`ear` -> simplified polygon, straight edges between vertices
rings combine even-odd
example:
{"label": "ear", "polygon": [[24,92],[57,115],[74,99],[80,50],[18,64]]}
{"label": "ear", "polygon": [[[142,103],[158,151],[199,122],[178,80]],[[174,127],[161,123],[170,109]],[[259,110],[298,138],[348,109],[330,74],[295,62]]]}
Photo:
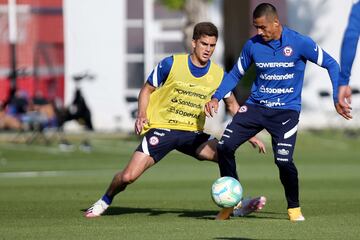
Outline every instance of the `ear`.
{"label": "ear", "polygon": [[196,40],[193,39],[191,43],[193,50],[195,48],[196,44]]}
{"label": "ear", "polygon": [[278,27],[280,24],[280,22],[278,18],[276,17],[274,20],[274,25]]}

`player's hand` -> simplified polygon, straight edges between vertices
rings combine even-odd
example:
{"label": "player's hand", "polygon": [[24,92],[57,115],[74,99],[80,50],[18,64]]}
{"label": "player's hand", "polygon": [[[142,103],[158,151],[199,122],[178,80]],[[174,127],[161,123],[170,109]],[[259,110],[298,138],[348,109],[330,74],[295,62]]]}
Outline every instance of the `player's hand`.
{"label": "player's hand", "polygon": [[254,148],[258,148],[259,152],[260,153],[264,153],[265,155],[266,151],[266,148],[263,142],[257,138],[255,137],[251,137],[253,138],[249,139],[249,141],[253,147]]}
{"label": "player's hand", "polygon": [[340,115],[346,119],[348,120],[352,119],[351,111],[351,107],[349,108],[343,107],[339,104],[341,103],[336,103],[335,106],[336,110],[338,113]]}
{"label": "player's hand", "polygon": [[352,110],[351,105],[351,100],[352,94],[351,87],[347,85],[345,85],[339,87],[338,102],[338,107],[337,104],[335,105],[337,112],[347,120],[352,119],[351,110]]}
{"label": "player's hand", "polygon": [[148,123],[148,119],[146,117],[142,116],[138,116],[136,119],[135,124],[135,133],[139,135],[143,129],[144,125]]}
{"label": "player's hand", "polygon": [[218,99],[214,98],[213,99],[205,104],[205,113],[207,117],[212,117],[217,113],[219,104],[218,101]]}

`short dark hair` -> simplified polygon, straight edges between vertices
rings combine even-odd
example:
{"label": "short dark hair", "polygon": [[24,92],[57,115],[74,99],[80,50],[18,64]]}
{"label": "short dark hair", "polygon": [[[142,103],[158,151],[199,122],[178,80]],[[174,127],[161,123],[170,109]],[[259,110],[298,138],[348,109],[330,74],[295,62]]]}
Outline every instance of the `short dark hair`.
{"label": "short dark hair", "polygon": [[265,16],[278,16],[276,8],[271,4],[269,3],[262,3],[258,5],[253,12],[253,19],[256,19]]}
{"label": "short dark hair", "polygon": [[213,23],[209,22],[200,22],[195,25],[193,33],[193,40],[197,40],[201,38],[201,37],[205,35],[208,36],[215,36],[217,40],[218,36],[218,30],[216,26]]}

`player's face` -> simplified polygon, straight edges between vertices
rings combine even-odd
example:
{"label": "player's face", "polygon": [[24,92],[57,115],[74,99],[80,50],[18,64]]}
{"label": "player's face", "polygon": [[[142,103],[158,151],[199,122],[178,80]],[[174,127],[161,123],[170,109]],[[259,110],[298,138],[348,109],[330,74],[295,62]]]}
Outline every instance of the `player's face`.
{"label": "player's face", "polygon": [[202,37],[196,40],[192,40],[193,54],[194,58],[196,58],[192,60],[195,60],[194,64],[205,65],[210,59],[215,49],[217,39],[215,36],[211,36],[203,35]]}
{"label": "player's face", "polygon": [[257,18],[253,19],[253,24],[257,31],[257,34],[261,36],[263,40],[267,42],[279,38],[280,26],[280,24],[277,18],[273,18],[265,16],[264,16]]}

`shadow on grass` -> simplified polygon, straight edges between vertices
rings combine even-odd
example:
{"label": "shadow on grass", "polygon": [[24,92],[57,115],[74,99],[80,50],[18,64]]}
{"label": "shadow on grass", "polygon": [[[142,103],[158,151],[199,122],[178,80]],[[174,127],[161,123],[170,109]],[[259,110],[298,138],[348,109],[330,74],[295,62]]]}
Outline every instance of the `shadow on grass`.
{"label": "shadow on grass", "polygon": [[213,239],[218,240],[256,240],[252,238],[244,238],[238,237],[240,238],[236,237],[217,237]]}
{"label": "shadow on grass", "polygon": [[[216,240],[257,240],[254,238],[250,238],[234,237],[217,237],[213,239]],[[261,240],[277,240],[275,239],[265,239],[261,238]],[[294,240],[292,239],[287,239],[290,240]]]}
{"label": "shadow on grass", "polygon": [[[157,216],[165,214],[174,214],[179,216],[177,217],[185,217],[198,219],[205,220],[214,220],[215,216],[217,215],[218,211],[207,210],[181,209],[177,209],[155,208],[140,208],[118,207],[109,207],[103,216],[125,215],[126,214],[145,214],[149,216]],[[261,211],[261,212],[254,214],[248,216],[240,219],[273,219],[282,220],[287,219],[282,213],[270,212]],[[87,209],[82,209],[83,213]],[[234,216],[233,219],[237,219]]]}

